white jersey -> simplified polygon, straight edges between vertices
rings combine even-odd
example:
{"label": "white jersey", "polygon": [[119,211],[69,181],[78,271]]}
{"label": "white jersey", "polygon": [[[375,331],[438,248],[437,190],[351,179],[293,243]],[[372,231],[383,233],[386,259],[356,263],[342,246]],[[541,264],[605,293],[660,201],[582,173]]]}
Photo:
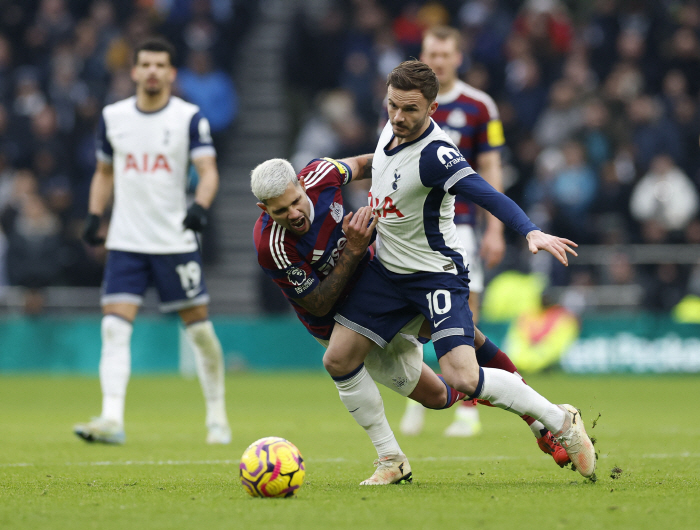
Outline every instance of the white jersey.
{"label": "white jersey", "polygon": [[418,139],[386,150],[393,138],[391,124],[387,123],[380,137],[372,162],[373,174],[369,200],[374,212],[379,215],[377,242],[377,257],[389,271],[400,274],[419,272],[446,272],[457,274],[466,271],[467,255],[458,237],[454,219],[455,193],[472,200],[492,213],[507,225],[523,235],[537,228],[514,202],[498,192],[474,171],[446,133],[431,119],[430,125]]}
{"label": "white jersey", "polygon": [[112,164],[114,173],[114,205],[106,245],[107,249],[153,254],[170,254],[190,252],[198,248],[193,231],[183,229],[183,221],[186,215],[186,183],[190,160],[203,156],[215,156],[208,121],[201,114],[198,107],[172,95],[167,105],[159,111],[148,113],[137,109],[135,96],[107,106],[103,110],[98,139],[97,158]]}

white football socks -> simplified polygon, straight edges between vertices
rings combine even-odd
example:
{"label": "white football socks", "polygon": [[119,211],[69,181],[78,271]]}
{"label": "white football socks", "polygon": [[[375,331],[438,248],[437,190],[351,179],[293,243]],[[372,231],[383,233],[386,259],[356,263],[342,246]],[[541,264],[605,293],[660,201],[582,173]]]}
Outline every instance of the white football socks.
{"label": "white football socks", "polygon": [[376,449],[379,457],[402,454],[400,447],[386,418],[382,399],[376,384],[363,365],[358,372],[346,379],[340,380],[334,379],[341,400],[358,424],[364,428]]}
{"label": "white football socks", "polygon": [[101,417],[115,421],[121,426],[124,422],[124,409],[126,390],[130,375],[130,364],[131,360],[130,343],[133,326],[127,321],[114,315],[105,315],[102,320],[101,328],[102,342],[101,358],[99,368],[100,380],[103,397]]}
{"label": "white football socks", "polygon": [[208,320],[194,323],[186,327],[187,334],[191,340],[194,351],[197,370],[206,403],[206,425],[228,425],[225,402],[224,365],[222,347],[216,335],[211,321]]}
{"label": "white football socks", "polygon": [[559,432],[567,418],[566,413],[556,405],[551,403],[529,386],[524,384],[518,376],[503,370],[491,368],[480,368],[483,372],[483,384],[481,393],[478,397],[482,399],[486,399],[494,406],[513,412],[521,416],[526,414],[539,421],[552,433]]}

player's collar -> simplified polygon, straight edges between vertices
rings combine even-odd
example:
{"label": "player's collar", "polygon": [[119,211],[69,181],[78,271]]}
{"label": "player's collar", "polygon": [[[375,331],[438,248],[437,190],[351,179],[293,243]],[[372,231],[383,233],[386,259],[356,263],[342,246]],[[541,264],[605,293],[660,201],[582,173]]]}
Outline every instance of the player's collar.
{"label": "player's collar", "polygon": [[134,95],[134,107],[137,111],[138,112],[145,115],[150,115],[158,113],[162,111],[168,107],[172,97],[169,97],[165,105],[162,107],[158,109],[151,111],[145,111],[140,109],[137,104],[137,99]]}
{"label": "player's collar", "polygon": [[[430,119],[430,123],[427,129],[417,138],[409,142],[401,144],[391,149],[387,149],[384,146],[384,153],[388,156],[392,156],[398,153],[403,149],[412,145],[422,140],[432,133],[435,127],[435,124],[431,117]],[[395,136],[392,134],[391,138],[386,145],[390,145],[393,140]]]}

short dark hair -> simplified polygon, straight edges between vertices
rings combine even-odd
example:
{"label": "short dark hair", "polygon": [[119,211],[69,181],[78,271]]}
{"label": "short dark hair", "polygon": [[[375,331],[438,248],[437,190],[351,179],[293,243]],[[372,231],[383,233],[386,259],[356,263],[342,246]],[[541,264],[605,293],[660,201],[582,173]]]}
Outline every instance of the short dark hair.
{"label": "short dark hair", "polygon": [[436,99],[439,89],[439,82],[436,75],[430,67],[421,61],[415,60],[409,60],[403,62],[393,69],[387,77],[386,85],[401,90],[408,91],[418,89],[430,104]]}
{"label": "short dark hair", "polygon": [[143,41],[135,48],[133,58],[134,65],[138,63],[138,54],[142,51],[163,52],[168,53],[170,64],[174,66],[176,57],[174,46],[169,41],[164,38],[159,36],[150,37]]}

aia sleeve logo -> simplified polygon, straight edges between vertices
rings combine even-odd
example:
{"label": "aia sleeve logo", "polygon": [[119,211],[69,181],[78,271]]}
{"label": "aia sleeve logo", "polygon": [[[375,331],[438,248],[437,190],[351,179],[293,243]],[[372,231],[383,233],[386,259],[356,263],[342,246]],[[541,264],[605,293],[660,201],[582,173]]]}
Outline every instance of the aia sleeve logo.
{"label": "aia sleeve logo", "polygon": [[288,270],[287,277],[290,283],[296,286],[302,285],[305,281],[307,277],[306,272],[302,269],[294,267]]}

